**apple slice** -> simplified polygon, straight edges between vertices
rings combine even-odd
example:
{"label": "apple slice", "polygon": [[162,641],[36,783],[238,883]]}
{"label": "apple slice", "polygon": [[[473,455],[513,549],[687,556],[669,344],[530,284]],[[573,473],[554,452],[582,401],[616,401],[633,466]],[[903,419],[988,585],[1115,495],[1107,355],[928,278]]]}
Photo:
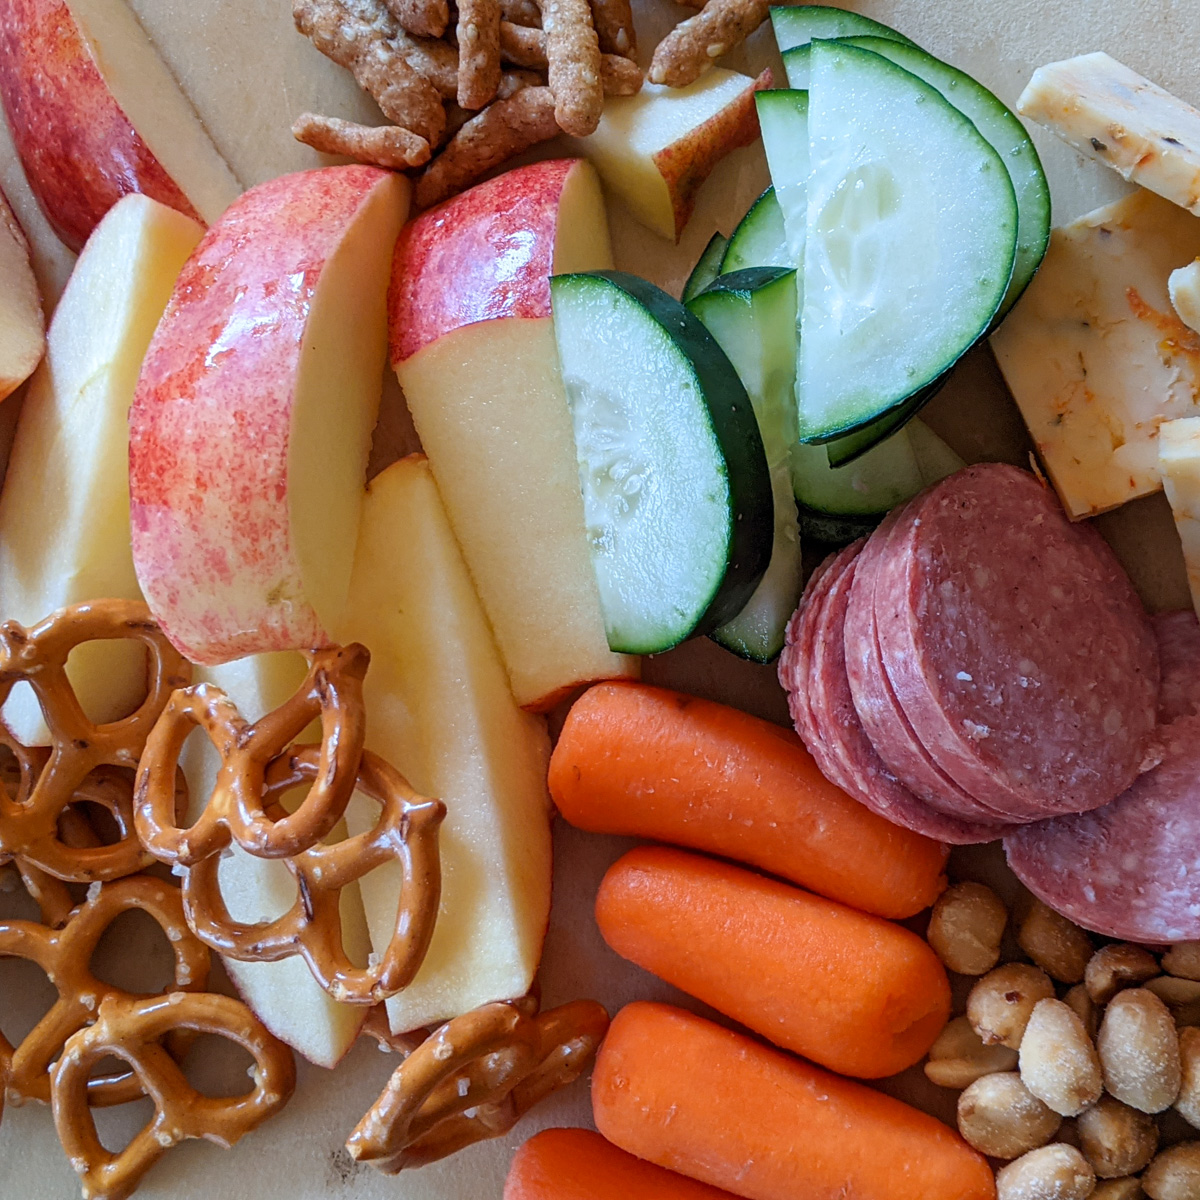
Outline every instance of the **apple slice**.
{"label": "apple slice", "polygon": [[45,351],[45,325],[41,299],[31,263],[29,245],[2,191],[0,191],[0,401],[8,396],[33,373]]}
{"label": "apple slice", "polygon": [[[356,1039],[369,1010],[366,1006],[338,1003],[317,983],[303,959],[297,956],[270,963],[252,963],[223,958],[225,969],[244,1000],[273,1033],[315,1064],[331,1068],[339,1062]],[[194,682],[211,682],[227,693],[247,721],[256,721],[285,702],[305,680],[306,660],[297,652],[276,652],[244,658],[221,666],[196,669]],[[233,920],[249,923],[274,919],[291,907],[296,898],[297,884],[282,862],[253,857],[234,844],[218,868],[221,890]],[[221,761],[210,741],[199,733],[189,736],[180,759],[190,794],[189,821],[197,820],[215,785]],[[343,941],[350,959],[365,964],[371,950],[358,887],[344,888],[341,901]],[[297,740],[320,741],[318,721]],[[339,826],[329,840],[336,840],[345,830]]]}
{"label": "apple slice", "polygon": [[115,201],[132,190],[144,193],[204,223],[214,221],[242,190],[125,0],[0,0],[0,94],[18,151],[33,190],[55,230],[67,245],[77,251]]}
{"label": "apple slice", "polygon": [[[399,1033],[458,1015],[483,1003],[526,994],[536,971],[549,912],[551,881],[550,803],[546,784],[549,744],[545,720],[520,710],[515,702],[493,638],[424,456],[412,456],[391,466],[372,481],[364,507],[345,640],[361,640],[373,653],[367,681],[368,746],[394,763],[420,792],[443,799],[448,811],[440,836],[443,881],[440,913],[427,958],[410,986],[387,1002],[392,1029]],[[394,926],[401,879],[398,872],[384,866],[361,881],[363,901],[376,950],[382,950]],[[347,818],[352,832],[374,821],[377,810],[356,799]]]}
{"label": "apple slice", "polygon": [[756,80],[722,68],[713,68],[682,89],[648,83],[635,96],[608,98],[598,129],[587,137],[569,139],[573,149],[593,162],[605,185],[621,198],[637,219],[662,237],[677,241],[691,216],[700,187],[720,160],[737,148],[753,143],[760,135],[753,93],[771,86],[772,76],[768,68]]}
{"label": "apple slice", "polygon": [[425,451],[509,673],[514,694],[522,706],[542,710],[587,681],[635,674],[637,661],[610,653],[588,546],[571,418],[559,370],[550,310],[549,274],[612,267],[606,216],[595,171],[579,160],[551,160],[516,169],[471,189],[410,223],[397,243],[389,312],[392,359]]}
{"label": "apple slice", "polygon": [[[180,271],[204,232],[200,224],[145,196],[130,195],[116,204],[97,228],[80,257],[57,308],[49,330],[46,359],[33,378],[22,407],[0,503],[0,615],[31,625],[62,606],[100,598],[141,599],[130,550],[127,420],[142,360]],[[128,642],[95,642],[72,653],[68,673],[85,710],[96,720],[110,721],[129,713],[145,692],[144,651]],[[31,690],[23,683],[13,690],[3,716],[24,744],[48,744],[48,733]]]}
{"label": "apple slice", "polygon": [[326,644],[344,606],[351,571],[369,449],[379,404],[386,349],[386,298],[392,247],[408,208],[408,182],[374,167],[346,166],[297,173],[264,183],[242,196],[210,230],[184,270],[146,356],[130,418],[130,481],[134,560],[145,597],[170,639],[190,660],[211,665],[252,654]]}

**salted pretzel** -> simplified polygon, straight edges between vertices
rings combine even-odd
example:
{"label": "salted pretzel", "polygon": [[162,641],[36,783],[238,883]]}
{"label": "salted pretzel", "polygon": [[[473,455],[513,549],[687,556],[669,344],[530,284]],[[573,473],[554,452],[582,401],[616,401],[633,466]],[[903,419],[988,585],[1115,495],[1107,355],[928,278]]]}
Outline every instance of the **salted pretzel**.
{"label": "salted pretzel", "polygon": [[[69,1038],[53,1074],[52,1099],[55,1124],[65,1152],[81,1178],[87,1200],[123,1200],[133,1192],[146,1172],[174,1145],[187,1139],[204,1138],[228,1149],[278,1111],[288,1102],[295,1088],[295,1063],[291,1051],[268,1031],[242,1002],[218,994],[174,992],[162,997],[140,998],[113,995],[103,999],[94,1024]],[[253,1088],[244,1096],[209,1098],[192,1087],[163,1045],[163,1040],[179,1030],[222,1036],[240,1045],[254,1057]],[[111,1153],[101,1144],[89,1104],[89,1076],[96,1063],[111,1055],[127,1062],[142,1092],[154,1102],[155,1115],[121,1152]]]}
{"label": "salted pretzel", "polygon": [[348,1138],[346,1146],[352,1157],[388,1174],[437,1161],[473,1143],[505,1134],[528,1109],[550,1093],[572,1082],[589,1064],[608,1028],[607,1012],[594,1001],[576,1001],[537,1016],[537,999],[526,997],[520,1000],[487,1004],[453,1020],[434,1032],[396,1069],[382,1094]]}
{"label": "salted pretzel", "polygon": [[[169,643],[143,603],[119,600],[104,600],[62,609],[30,629],[10,620],[0,625],[0,707],[18,683],[29,683],[37,698],[53,742],[49,749],[25,747],[0,723],[0,745],[7,746],[15,760],[16,777],[12,794],[0,788],[0,862],[19,859],[61,879],[77,882],[105,881],[131,874],[153,861],[138,842],[133,825],[131,780],[150,733],[173,691],[190,681],[190,666]],[[142,642],[149,654],[148,695],[134,714],[99,726],[85,715],[66,673],[67,658],[76,647],[90,641],[124,639]],[[110,845],[71,846],[60,837],[60,821],[70,805],[86,801],[108,808],[120,832],[119,840]]]}
{"label": "salted pretzel", "polygon": [[[312,651],[308,674],[297,692],[285,703],[252,725],[243,719],[236,706],[219,687],[203,683],[172,694],[147,744],[136,779],[135,822],[142,843],[156,858],[173,866],[191,867],[226,848],[233,841],[256,857],[280,858],[298,854],[321,842],[341,819],[353,793],[365,736],[362,684],[369,662],[369,652],[358,644]],[[268,769],[318,716],[322,727],[320,762],[303,803],[291,814],[278,810],[269,816],[264,805]],[[196,822],[189,828],[179,827],[175,807],[176,774],[185,741],[196,726],[203,730],[220,756],[221,765],[214,791]]]}
{"label": "salted pretzel", "polygon": [[[440,897],[439,828],[446,812],[443,803],[418,796],[394,767],[367,750],[361,755],[356,790],[380,804],[380,817],[373,829],[328,846],[316,846],[283,861],[298,884],[298,897],[287,913],[272,921],[254,924],[237,923],[230,915],[220,889],[220,856],[209,856],[187,870],[183,883],[183,907],[191,928],[205,944],[227,956],[244,961],[273,961],[301,954],[318,982],[338,1001],[373,1005],[404,988],[420,968],[433,933]],[[385,951],[367,968],[355,968],[344,951],[340,910],[340,890],[376,868],[391,862],[400,864],[404,876],[393,935]],[[264,812],[268,820],[284,813],[278,799],[292,789],[320,777],[323,756],[317,747],[300,747],[273,762],[264,777]]]}
{"label": "salted pretzel", "polygon": [[[0,921],[0,957],[16,957],[37,963],[59,993],[56,1002],[16,1048],[0,1032],[0,1058],[9,1060],[8,1091],[19,1098],[50,1102],[50,1067],[70,1037],[93,1021],[100,1005],[110,998],[132,999],[128,993],[97,978],[91,971],[91,959],[102,936],[119,914],[135,909],[145,912],[160,925],[174,953],[174,987],[182,991],[201,991],[206,986],[210,962],[209,950],[192,935],[186,924],[179,890],[166,882],[145,874],[91,887],[87,901],[72,912],[61,929],[25,920]],[[122,1104],[143,1094],[135,1076],[124,1073],[89,1081],[87,1098],[92,1105]],[[52,886],[44,912],[60,910],[63,899]],[[185,1045],[177,1039],[172,1049],[181,1053]]]}

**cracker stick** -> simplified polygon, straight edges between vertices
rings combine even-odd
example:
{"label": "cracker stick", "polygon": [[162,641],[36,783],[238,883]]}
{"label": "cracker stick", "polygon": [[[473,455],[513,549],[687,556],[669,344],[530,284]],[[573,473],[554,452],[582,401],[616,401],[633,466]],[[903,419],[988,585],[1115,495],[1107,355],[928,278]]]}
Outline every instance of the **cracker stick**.
{"label": "cracker stick", "polygon": [[542,20],[540,7],[535,0],[501,0],[501,12],[503,19],[516,25],[534,28],[541,28]]}
{"label": "cracker stick", "polygon": [[601,62],[599,44],[588,0],[544,0],[542,11],[548,64],[549,85],[555,99],[555,117],[561,129],[576,136],[586,136],[596,130],[603,107],[603,93],[600,75]]}
{"label": "cracker stick", "polygon": [[[544,77],[536,72],[518,69],[502,73],[500,85],[497,92],[496,101],[506,100],[524,87],[539,86],[544,85]],[[477,114],[464,109],[452,100],[447,106],[447,128],[443,135],[443,145],[449,142],[468,121],[474,118]]]}
{"label": "cracker stick", "polygon": [[679,24],[656,48],[648,74],[651,82],[681,88],[695,81],[719,59],[740,44],[766,20],[769,12],[769,0],[708,0],[701,12]]}
{"label": "cracker stick", "polygon": [[636,51],[636,37],[630,0],[591,0],[593,20],[602,51],[634,59]]}
{"label": "cracker stick", "polygon": [[[547,65],[545,33],[539,29],[518,26],[502,20],[500,32],[501,55],[506,62],[527,68],[545,70]],[[633,62],[619,55],[603,54],[601,58],[601,81],[605,96],[619,96],[636,94],[642,86],[643,78],[640,68]]]}
{"label": "cracker stick", "polygon": [[404,30],[418,36],[440,38],[445,34],[449,21],[449,7],[448,0],[385,0],[387,8]]}
{"label": "cracker stick", "polygon": [[458,66],[458,54],[454,47],[444,40],[410,36],[401,30],[396,35],[395,44],[400,55],[411,67],[430,82],[444,99],[454,99],[457,94]]}
{"label": "cracker stick", "polygon": [[441,99],[433,84],[410,66],[397,48],[398,25],[379,0],[297,0],[293,10],[296,26],[326,56],[350,70],[361,87],[372,96],[388,119],[435,144],[446,121]]}
{"label": "cracker stick", "polygon": [[499,86],[501,72],[499,42],[500,11],[499,0],[460,0],[458,13],[457,36],[459,55],[457,98],[459,105],[468,109],[481,109],[493,99]]}
{"label": "cracker stick", "polygon": [[293,124],[292,133],[297,140],[323,153],[347,156],[361,163],[368,163],[389,169],[400,170],[424,165],[431,157],[430,144],[426,139],[400,126],[366,126],[337,118],[304,112]]}
{"label": "cracker stick", "polygon": [[547,86],[524,87],[508,99],[494,102],[464,125],[441,153],[426,169],[416,183],[415,200],[418,207],[427,208],[456,193],[493,168],[538,143],[554,137],[558,132],[553,94]]}

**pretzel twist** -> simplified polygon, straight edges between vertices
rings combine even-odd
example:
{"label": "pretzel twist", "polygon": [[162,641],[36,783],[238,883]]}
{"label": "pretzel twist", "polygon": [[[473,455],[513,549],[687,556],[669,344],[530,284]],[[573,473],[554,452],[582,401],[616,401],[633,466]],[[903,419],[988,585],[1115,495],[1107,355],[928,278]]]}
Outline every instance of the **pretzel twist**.
{"label": "pretzel twist", "polygon": [[[109,881],[135,872],[153,861],[140,846],[133,827],[131,787],[124,778],[135,770],[147,740],[172,692],[190,680],[190,667],[168,641],[141,602],[106,600],[62,609],[30,629],[10,620],[0,625],[0,707],[18,683],[29,683],[36,696],[52,738],[51,749],[25,747],[0,723],[0,742],[13,754],[18,774],[12,794],[0,787],[0,862],[18,859],[60,879],[78,882]],[[118,721],[97,725],[85,715],[65,671],[70,652],[87,641],[121,639],[139,640],[148,651],[150,665],[148,694],[137,711]],[[69,845],[60,835],[60,822],[72,803],[99,803],[111,813],[121,833],[113,845]]]}
{"label": "pretzel twist", "polygon": [[[95,1020],[98,1008],[110,999],[132,1000],[130,994],[97,978],[91,971],[91,959],[102,936],[119,914],[136,909],[152,917],[165,933],[174,955],[174,987],[184,991],[201,991],[206,986],[210,962],[209,951],[188,930],[178,889],[149,875],[139,875],[103,885],[56,930],[35,922],[19,920],[0,922],[0,956],[31,960],[43,970],[59,994],[54,1004],[16,1048],[0,1033],[0,1058],[8,1061],[8,1088],[17,1098],[51,1101],[50,1067],[71,1036]],[[88,1103],[95,1105],[121,1104],[140,1097],[142,1091],[135,1076],[126,1073],[88,1081]],[[181,1053],[187,1046],[176,1038],[173,1049]]]}
{"label": "pretzel twist", "polygon": [[540,1099],[577,1078],[592,1059],[609,1025],[606,1011],[593,1001],[576,1001],[537,1016],[537,1000],[529,997],[486,1005],[446,1023],[421,1044],[395,1071],[382,1094],[351,1134],[345,1146],[352,1157],[388,1174],[435,1161],[479,1141],[503,1135]]}
{"label": "pretzel twist", "polygon": [[[186,1139],[205,1138],[227,1149],[280,1110],[290,1098],[295,1088],[295,1065],[291,1050],[271,1035],[243,1003],[222,995],[175,992],[162,997],[144,998],[109,996],[101,1003],[95,1024],[70,1037],[52,1077],[53,1116],[61,1143],[83,1183],[83,1194],[91,1200],[123,1200],[132,1193],[144,1175],[172,1146]],[[246,1049],[255,1059],[252,1090],[243,1096],[211,1098],[193,1089],[160,1042],[181,1029],[225,1037]],[[143,1092],[155,1103],[154,1117],[119,1154],[109,1151],[101,1144],[89,1105],[89,1074],[95,1064],[109,1055],[126,1061]]]}
{"label": "pretzel twist", "polygon": [[[219,854],[205,858],[185,872],[182,904],[191,928],[204,943],[224,955],[243,961],[273,961],[300,954],[321,986],[340,1002],[374,1005],[408,986],[422,963],[434,930],[440,897],[439,828],[446,812],[443,803],[418,796],[394,767],[369,751],[362,753],[356,790],[380,804],[380,817],[373,829],[329,846],[316,846],[283,861],[298,883],[298,897],[287,913],[272,921],[244,925],[232,918],[221,892]],[[378,866],[399,862],[404,876],[393,936],[379,959],[367,968],[356,968],[344,952],[340,911],[340,891]],[[264,811],[273,817],[284,812],[278,799],[295,787],[321,776],[321,757],[316,747],[298,747],[275,761],[265,775]]]}
{"label": "pretzel twist", "polygon": [[[303,853],[327,836],[341,819],[353,793],[365,736],[362,686],[370,655],[360,644],[312,651],[309,671],[301,687],[288,701],[253,725],[246,722],[222,689],[205,683],[173,693],[146,744],[138,772],[134,805],[136,830],[147,850],[156,858],[173,866],[191,867],[226,848],[233,841],[257,857],[281,858]],[[322,727],[320,761],[307,796],[295,812],[266,813],[267,769],[318,716]],[[175,814],[175,782],[183,745],[194,728],[201,728],[220,755],[221,765],[214,791],[198,820],[189,828],[181,828]]]}

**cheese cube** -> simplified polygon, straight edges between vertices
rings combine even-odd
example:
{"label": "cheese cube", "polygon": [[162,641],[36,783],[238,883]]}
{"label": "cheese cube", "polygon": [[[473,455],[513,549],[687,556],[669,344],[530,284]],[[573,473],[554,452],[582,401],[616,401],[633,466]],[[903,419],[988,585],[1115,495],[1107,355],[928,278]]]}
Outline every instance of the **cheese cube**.
{"label": "cheese cube", "polygon": [[1116,170],[1122,177],[1200,215],[1200,112],[1104,53],[1097,52],[1050,64],[1038,69],[1018,101],[1018,113],[1045,126],[1082,153]]}
{"label": "cheese cube", "polygon": [[1191,263],[1174,271],[1169,278],[1169,292],[1172,305],[1180,319],[1193,330],[1200,332],[1200,258]]}
{"label": "cheese cube", "polygon": [[1161,488],[1156,432],[1165,420],[1200,415],[1200,337],[1177,317],[1167,293],[1170,273],[1200,255],[1200,219],[1144,190],[1054,230],[1043,266],[1019,304],[992,337],[992,347],[1048,473],[1072,519],[1094,515]]}
{"label": "cheese cube", "polygon": [[1189,585],[1194,606],[1200,615],[1200,416],[1166,422],[1160,429],[1159,451],[1163,481],[1183,547]]}

